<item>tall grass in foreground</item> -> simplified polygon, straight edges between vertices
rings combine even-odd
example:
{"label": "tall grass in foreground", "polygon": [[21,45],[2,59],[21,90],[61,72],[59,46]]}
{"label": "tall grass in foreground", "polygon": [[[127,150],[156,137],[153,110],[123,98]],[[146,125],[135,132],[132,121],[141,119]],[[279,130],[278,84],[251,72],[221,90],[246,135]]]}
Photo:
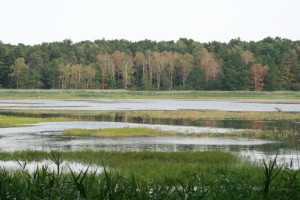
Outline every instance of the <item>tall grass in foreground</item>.
{"label": "tall grass in foreground", "polygon": [[[247,174],[247,169],[240,166],[243,170],[239,170],[231,166],[236,162],[222,165],[205,172],[196,170],[192,167],[186,173],[186,178],[172,177],[164,176],[161,174],[159,179],[145,179],[141,176],[134,173],[129,174],[125,174],[120,171],[116,171],[110,166],[106,167],[101,175],[87,169],[77,173],[73,172],[70,168],[70,173],[62,173],[61,170],[49,171],[46,166],[39,168],[33,173],[28,173],[25,166],[21,166],[19,171],[12,171],[5,169],[0,169],[0,199],[300,199],[300,181],[299,170],[291,170],[276,165],[276,159],[269,163],[265,163],[262,167],[258,167],[258,172],[252,169],[250,174]],[[55,152],[51,152],[50,157],[59,169],[63,154]],[[196,165],[206,165],[205,161],[194,164]],[[162,154],[157,157],[154,152],[153,157],[159,158]],[[190,158],[186,158],[187,163],[190,163]]]}

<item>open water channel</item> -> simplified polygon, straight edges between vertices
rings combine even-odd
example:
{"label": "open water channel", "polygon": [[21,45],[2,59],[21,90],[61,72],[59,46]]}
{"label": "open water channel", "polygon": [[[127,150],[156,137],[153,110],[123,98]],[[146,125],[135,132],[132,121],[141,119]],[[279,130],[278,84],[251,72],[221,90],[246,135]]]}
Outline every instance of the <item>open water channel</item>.
{"label": "open water channel", "polygon": [[[117,115],[113,117],[100,115],[74,115],[77,121],[67,122],[48,122],[18,127],[12,127],[0,128],[0,151],[15,151],[28,149],[35,150],[76,150],[89,149],[115,151],[141,151],[145,150],[154,151],[199,151],[216,149],[219,150],[229,151],[252,160],[258,160],[267,159],[278,155],[278,160],[283,163],[292,163],[294,168],[299,166],[299,153],[296,140],[295,145],[277,141],[245,138],[229,136],[226,134],[237,131],[247,131],[255,129],[291,129],[299,132],[300,121],[268,121],[226,120],[183,120],[139,118],[128,118],[121,115]],[[36,100],[0,100],[0,109],[2,114],[9,114],[9,110],[111,110],[115,111],[128,110],[178,110],[183,109],[187,110],[192,109],[238,111],[250,111],[254,112],[259,111],[278,112],[278,108],[283,112],[300,112],[300,100],[189,100],[149,100],[117,99],[57,100],[40,99]],[[120,128],[122,127],[146,127],[179,132],[188,136],[160,137],[141,137],[119,138],[103,138],[92,136],[69,136],[61,134],[62,130],[77,128],[87,129],[104,128]],[[197,137],[189,135],[191,133],[197,134],[210,133],[218,133],[219,137]]]}

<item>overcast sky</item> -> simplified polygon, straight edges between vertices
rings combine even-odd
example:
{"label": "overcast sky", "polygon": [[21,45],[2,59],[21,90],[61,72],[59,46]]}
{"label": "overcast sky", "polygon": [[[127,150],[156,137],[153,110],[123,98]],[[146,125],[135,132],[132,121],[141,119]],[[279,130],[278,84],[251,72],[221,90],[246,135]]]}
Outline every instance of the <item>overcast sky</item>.
{"label": "overcast sky", "polygon": [[157,40],[177,40],[181,37],[190,38],[201,42],[218,41],[227,42],[231,39],[239,37],[243,40],[260,40],[268,36],[275,37],[277,36],[294,40],[300,40],[300,0],[0,0],[1,9],[0,14],[0,40],[5,43],[18,44],[16,43],[35,44],[44,42],[61,41],[66,38],[76,42],[84,40],[107,39],[124,39],[135,41],[146,39]]}

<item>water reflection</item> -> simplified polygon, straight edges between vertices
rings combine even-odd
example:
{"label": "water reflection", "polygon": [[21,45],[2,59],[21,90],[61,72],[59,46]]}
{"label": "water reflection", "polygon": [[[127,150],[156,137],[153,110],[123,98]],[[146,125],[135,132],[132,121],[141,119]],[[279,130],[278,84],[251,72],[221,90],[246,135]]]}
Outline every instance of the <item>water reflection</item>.
{"label": "water reflection", "polygon": [[272,130],[274,129],[281,130],[285,130],[287,129],[296,131],[300,131],[300,124],[298,121],[288,120],[271,120],[267,121],[247,120],[238,120],[234,119],[218,120],[202,120],[182,119],[166,118],[144,117],[140,116],[132,117],[125,113],[121,113],[103,114],[99,115],[91,114],[37,114],[17,113],[6,111],[0,111],[0,115],[14,116],[27,117],[40,117],[44,118],[55,117],[64,117],[79,121],[86,121],[109,122],[120,122],[140,124],[147,124],[170,125],[186,126],[209,127],[219,128],[242,129],[253,129],[257,130],[264,129]]}

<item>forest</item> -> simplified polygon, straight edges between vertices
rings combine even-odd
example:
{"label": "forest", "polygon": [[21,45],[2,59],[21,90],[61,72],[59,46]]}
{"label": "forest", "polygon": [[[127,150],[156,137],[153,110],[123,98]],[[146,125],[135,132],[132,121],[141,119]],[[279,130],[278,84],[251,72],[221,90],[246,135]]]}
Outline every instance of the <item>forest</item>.
{"label": "forest", "polygon": [[288,39],[268,37],[260,41],[243,41],[239,38],[231,40],[227,43],[217,42],[201,43],[191,39],[181,38],[177,41],[158,41],[144,40],[135,42],[124,40],[105,40],[85,41],[74,43],[69,39],[58,42],[44,43],[36,45],[28,45],[20,44],[16,45],[6,44],[0,41],[0,88],[31,89],[117,89],[140,90],[232,90],[254,90],[258,91],[265,90],[271,91],[278,90],[300,90],[300,41],[293,41]]}

